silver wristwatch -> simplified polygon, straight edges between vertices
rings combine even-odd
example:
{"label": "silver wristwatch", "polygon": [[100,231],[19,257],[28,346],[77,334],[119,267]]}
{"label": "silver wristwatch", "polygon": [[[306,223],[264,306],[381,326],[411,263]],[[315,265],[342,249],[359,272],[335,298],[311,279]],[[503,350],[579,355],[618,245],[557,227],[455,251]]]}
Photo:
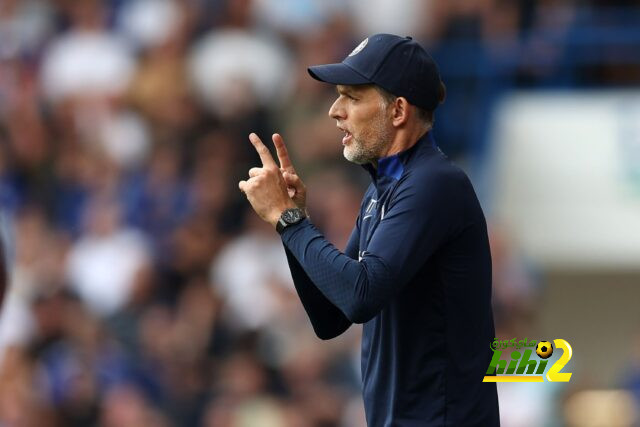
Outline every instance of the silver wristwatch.
{"label": "silver wristwatch", "polygon": [[286,227],[296,224],[303,220],[306,216],[305,212],[301,209],[297,208],[291,208],[283,211],[276,225],[276,230],[281,234]]}

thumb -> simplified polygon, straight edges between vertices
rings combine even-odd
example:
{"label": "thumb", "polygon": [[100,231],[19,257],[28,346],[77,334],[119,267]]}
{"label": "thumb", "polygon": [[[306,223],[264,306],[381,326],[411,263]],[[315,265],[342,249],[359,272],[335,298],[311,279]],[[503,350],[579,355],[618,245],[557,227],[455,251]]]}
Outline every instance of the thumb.
{"label": "thumb", "polygon": [[282,175],[284,179],[287,184],[292,185],[295,179],[295,177],[290,173],[285,171],[285,172],[282,173]]}
{"label": "thumb", "polygon": [[283,175],[285,182],[288,186],[292,186],[298,188],[302,186],[302,181],[298,175],[294,173],[286,172]]}
{"label": "thumb", "polygon": [[296,196],[298,192],[302,190],[299,177],[297,175],[286,172],[283,174],[283,178],[287,187],[289,196],[292,198]]}

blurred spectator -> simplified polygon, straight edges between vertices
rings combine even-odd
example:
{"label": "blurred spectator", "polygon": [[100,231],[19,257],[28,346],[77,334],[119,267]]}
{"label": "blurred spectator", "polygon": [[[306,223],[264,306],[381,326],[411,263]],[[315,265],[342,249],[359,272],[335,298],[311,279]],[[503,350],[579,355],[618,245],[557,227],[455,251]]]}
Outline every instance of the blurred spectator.
{"label": "blurred spectator", "polygon": [[189,59],[189,71],[196,92],[206,106],[223,118],[245,114],[257,104],[264,106],[276,106],[286,99],[291,90],[291,80],[286,77],[292,68],[289,56],[277,40],[264,34],[234,29],[215,31],[205,36],[194,46]]}
{"label": "blurred spectator", "polygon": [[268,225],[264,226],[252,212],[247,214],[250,225],[246,233],[228,244],[219,255],[212,266],[211,275],[211,283],[215,290],[225,300],[229,323],[241,330],[263,328],[268,328],[281,309],[280,294],[294,292],[286,258],[280,241]]}
{"label": "blurred spectator", "polygon": [[118,18],[120,28],[126,37],[136,46],[142,49],[147,49],[165,44],[177,31],[183,17],[181,8],[174,0],[135,0],[126,3],[119,11]]}
{"label": "blurred spectator", "polygon": [[86,234],[73,245],[69,254],[67,269],[71,286],[97,315],[106,316],[123,307],[132,294],[142,272],[149,267],[150,253],[144,237],[139,231],[123,227],[121,220],[121,206],[114,200],[99,199],[93,201],[88,210]]}
{"label": "blurred spectator", "polygon": [[125,221],[145,232],[155,242],[154,249],[165,249],[166,241],[174,230],[185,218],[189,211],[190,205],[190,199],[186,184],[181,176],[181,154],[179,148],[172,144],[157,144],[148,159],[145,169],[130,177],[123,192],[123,204]]}
{"label": "blurred spectator", "polygon": [[43,90],[45,95],[53,101],[75,96],[85,97],[93,95],[117,95],[124,92],[135,68],[135,63],[126,42],[106,30],[106,10],[99,0],[87,0],[69,7],[71,26],[67,32],[52,42],[48,49],[42,65]]}
{"label": "blurred spectator", "polygon": [[48,101],[54,104],[60,103],[71,110],[72,124],[86,142],[99,145],[103,151],[122,167],[130,167],[143,159],[149,147],[146,125],[140,116],[117,106],[116,101],[123,96],[135,72],[136,64],[130,48],[122,38],[106,29],[107,7],[97,0],[89,0],[68,8],[71,27],[65,33],[52,42],[43,60],[42,69],[42,91]]}
{"label": "blurred spectator", "polygon": [[38,326],[31,312],[31,303],[41,295],[47,295],[53,293],[63,284],[64,274],[61,267],[61,257],[66,256],[66,242],[53,234],[50,229],[42,211],[34,207],[22,209],[16,219],[15,241],[15,256],[12,261],[9,278],[9,286],[4,306],[0,315],[0,348],[4,349],[16,345],[28,345],[38,332]]}

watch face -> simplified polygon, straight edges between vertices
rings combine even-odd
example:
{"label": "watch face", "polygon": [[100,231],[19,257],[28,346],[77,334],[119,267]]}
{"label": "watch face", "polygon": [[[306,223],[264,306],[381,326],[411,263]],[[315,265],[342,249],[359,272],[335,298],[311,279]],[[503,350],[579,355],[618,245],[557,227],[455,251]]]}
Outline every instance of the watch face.
{"label": "watch face", "polygon": [[288,209],[284,211],[282,215],[282,219],[289,224],[293,224],[301,219],[301,215],[299,210],[297,209]]}

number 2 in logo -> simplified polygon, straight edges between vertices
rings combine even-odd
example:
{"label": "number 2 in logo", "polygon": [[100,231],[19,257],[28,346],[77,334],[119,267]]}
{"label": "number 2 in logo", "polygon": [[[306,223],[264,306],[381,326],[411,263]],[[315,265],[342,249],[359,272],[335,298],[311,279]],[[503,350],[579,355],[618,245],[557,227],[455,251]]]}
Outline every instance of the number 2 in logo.
{"label": "number 2 in logo", "polygon": [[563,354],[550,368],[546,375],[547,380],[553,382],[568,382],[573,374],[571,373],[560,373],[560,370],[568,363],[572,356],[572,349],[569,343],[563,339],[555,339],[554,342],[555,347],[563,350]]}

